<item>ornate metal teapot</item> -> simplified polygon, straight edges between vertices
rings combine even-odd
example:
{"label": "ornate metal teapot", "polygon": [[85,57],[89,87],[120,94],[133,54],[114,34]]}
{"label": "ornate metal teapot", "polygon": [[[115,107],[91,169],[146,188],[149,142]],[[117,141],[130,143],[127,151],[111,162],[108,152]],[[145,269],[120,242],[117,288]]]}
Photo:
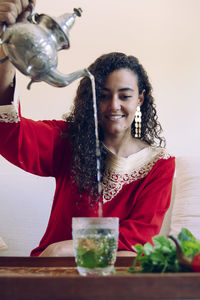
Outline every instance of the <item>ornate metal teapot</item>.
{"label": "ornate metal teapot", "polygon": [[78,78],[85,76],[89,76],[89,71],[85,69],[66,75],[61,73],[56,69],[58,60],[57,55],[57,51],[64,49],[68,49],[70,47],[69,36],[69,32],[75,21],[76,16],[81,16],[82,9],[75,9],[73,14],[66,13],[57,18],[53,18],[45,14],[40,14],[34,13],[33,5],[30,3],[31,12],[26,21],[17,23],[7,27],[5,23],[0,37],[2,46],[6,57],[0,61],[1,62],[9,59],[14,66],[25,75],[31,77],[31,80],[27,87],[29,90],[32,83],[35,82],[43,81],[51,85],[58,87],[63,87],[68,85]]}

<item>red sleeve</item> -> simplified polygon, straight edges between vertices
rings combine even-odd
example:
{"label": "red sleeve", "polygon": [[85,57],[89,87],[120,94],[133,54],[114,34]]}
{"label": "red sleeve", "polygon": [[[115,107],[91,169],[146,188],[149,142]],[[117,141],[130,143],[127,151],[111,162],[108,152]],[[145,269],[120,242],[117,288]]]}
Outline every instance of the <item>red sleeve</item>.
{"label": "red sleeve", "polygon": [[165,214],[170,204],[173,179],[175,168],[175,159],[176,158],[172,157],[168,159],[162,159],[158,161],[150,172],[146,177],[142,184],[142,188],[138,190],[136,197],[136,201],[132,213],[128,219],[121,222],[120,225],[119,241],[118,250],[126,250],[133,251],[132,246],[138,243],[144,244],[148,242],[152,243],[152,237],[159,234],[164,217]]}
{"label": "red sleeve", "polygon": [[62,121],[35,121],[21,117],[19,121],[15,122],[0,122],[0,154],[13,164],[31,173],[42,176],[55,176],[61,165],[65,149],[66,139],[62,138],[63,129],[66,129],[66,122]]}

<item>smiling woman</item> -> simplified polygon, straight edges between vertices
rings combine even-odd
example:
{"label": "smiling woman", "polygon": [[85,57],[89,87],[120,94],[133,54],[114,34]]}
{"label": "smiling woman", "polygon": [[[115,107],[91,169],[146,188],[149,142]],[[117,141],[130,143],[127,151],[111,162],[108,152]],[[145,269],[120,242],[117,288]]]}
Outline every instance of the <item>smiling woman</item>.
{"label": "smiling woman", "polygon": [[[152,242],[152,237],[159,233],[165,213],[169,206],[175,165],[174,158],[164,149],[165,139],[160,136],[161,127],[158,121],[150,82],[144,69],[136,57],[117,52],[112,52],[99,57],[88,68],[95,80],[99,121],[98,126],[100,140],[101,160],[101,169],[103,190],[101,195],[97,197],[96,158],[94,119],[91,83],[89,78],[85,77],[80,81],[74,101],[74,105],[69,115],[63,120],[55,120],[35,121],[22,117],[19,109],[18,96],[15,89],[14,68],[7,60],[0,65],[1,82],[0,87],[0,152],[7,160],[26,171],[36,175],[54,177],[56,182],[56,190],[47,229],[38,247],[32,251],[31,256],[65,256],[73,254],[72,243],[72,217],[94,217],[98,216],[99,203],[102,205],[103,217],[118,217],[120,221],[118,251],[134,252],[132,246],[138,243]],[[2,10],[0,12],[0,23],[7,19],[6,15],[13,9],[19,13],[24,9],[17,9],[18,1],[12,0],[12,6],[5,12],[5,0],[0,0]],[[14,85],[9,84],[14,81]]]}
{"label": "smiling woman", "polygon": [[[99,133],[102,156],[101,165],[103,175],[106,168],[105,163],[107,149],[121,157],[126,157],[150,146],[165,146],[165,139],[160,137],[161,127],[157,119],[157,115],[154,102],[152,95],[152,88],[147,75],[143,67],[139,62],[137,58],[120,53],[115,52],[107,54],[101,56],[92,64],[89,67],[90,72],[94,75],[95,79],[99,120]],[[73,165],[76,175],[76,181],[81,189],[85,189],[86,186],[90,186],[90,191],[95,195],[96,187],[96,183],[92,180],[96,175],[96,153],[93,145],[95,141],[90,137],[94,136],[93,107],[92,102],[88,100],[92,98],[91,89],[91,84],[89,78],[83,78],[80,83],[75,99],[74,108],[67,119],[72,130],[73,145],[76,150],[73,155]],[[141,122],[135,122],[135,117],[136,107],[141,107]],[[136,135],[137,126],[140,126],[141,133],[139,139]],[[123,99],[125,94],[132,97]],[[129,88],[129,92],[123,90]]]}

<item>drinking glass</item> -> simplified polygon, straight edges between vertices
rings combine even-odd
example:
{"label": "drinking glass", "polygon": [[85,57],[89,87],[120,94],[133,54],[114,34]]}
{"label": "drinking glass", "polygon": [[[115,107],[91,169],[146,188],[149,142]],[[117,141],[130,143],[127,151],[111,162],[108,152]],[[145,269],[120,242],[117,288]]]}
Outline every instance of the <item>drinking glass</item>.
{"label": "drinking glass", "polygon": [[114,272],[114,264],[116,260],[116,255],[118,246],[119,224],[119,218],[115,217],[91,217],[78,217],[72,219],[72,226],[73,244],[75,256],[77,267],[79,274],[84,276],[89,275],[108,275]]}

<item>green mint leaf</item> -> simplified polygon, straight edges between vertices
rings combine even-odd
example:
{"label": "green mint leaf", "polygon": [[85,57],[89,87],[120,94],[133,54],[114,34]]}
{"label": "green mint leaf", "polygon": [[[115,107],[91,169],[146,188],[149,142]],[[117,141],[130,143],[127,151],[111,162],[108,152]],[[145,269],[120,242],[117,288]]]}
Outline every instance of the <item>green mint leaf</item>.
{"label": "green mint leaf", "polygon": [[197,241],[195,241],[185,240],[181,242],[181,247],[184,255],[188,257],[193,258],[196,254],[200,252],[200,243]]}
{"label": "green mint leaf", "polygon": [[132,245],[133,250],[138,253],[143,253],[144,252],[144,248],[142,244],[137,244],[133,246]]}
{"label": "green mint leaf", "polygon": [[184,228],[182,228],[180,233],[178,235],[178,239],[180,242],[187,241],[191,241],[195,242],[197,241],[195,237],[193,235],[188,229]]}
{"label": "green mint leaf", "polygon": [[144,246],[143,248],[144,250],[144,254],[147,255],[151,255],[152,252],[154,252],[154,247],[152,245],[152,243],[151,245],[148,241]]}
{"label": "green mint leaf", "polygon": [[164,236],[160,235],[153,237],[153,242],[155,246],[156,249],[163,249],[161,250],[165,249],[165,251],[169,251],[170,252],[174,247],[172,243]]}

